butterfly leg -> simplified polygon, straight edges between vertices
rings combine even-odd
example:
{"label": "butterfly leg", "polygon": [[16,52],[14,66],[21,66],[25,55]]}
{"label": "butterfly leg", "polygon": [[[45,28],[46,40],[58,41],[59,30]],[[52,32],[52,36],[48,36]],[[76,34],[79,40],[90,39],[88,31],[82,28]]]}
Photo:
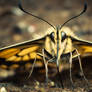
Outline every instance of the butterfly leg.
{"label": "butterfly leg", "polygon": [[[80,70],[84,79],[85,80],[87,84],[87,88],[89,88],[89,83],[84,74],[82,67],[80,56],[78,55],[79,64],[80,66]],[[79,54],[77,49],[76,48],[76,53]]]}
{"label": "butterfly leg", "polygon": [[73,90],[75,86],[74,85],[72,78],[72,69],[71,71],[72,65],[72,53],[70,51],[70,61],[69,59],[70,67],[70,72],[69,70],[70,74],[70,79],[72,87]]}
{"label": "butterfly leg", "polygon": [[35,64],[36,60],[36,57],[35,57],[31,70],[29,75],[27,79],[30,79],[28,78],[32,75]]}
{"label": "butterfly leg", "polygon": [[43,56],[43,60],[45,65],[46,73],[46,85],[48,85],[48,79],[49,81],[48,76],[48,62],[46,62],[44,51],[44,49],[42,49]]}

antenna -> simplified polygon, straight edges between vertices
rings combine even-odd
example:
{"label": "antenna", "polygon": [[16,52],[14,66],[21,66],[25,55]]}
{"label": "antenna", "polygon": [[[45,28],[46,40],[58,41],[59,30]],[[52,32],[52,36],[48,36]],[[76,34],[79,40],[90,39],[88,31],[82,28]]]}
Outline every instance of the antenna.
{"label": "antenna", "polygon": [[84,13],[86,12],[87,8],[87,3],[85,1],[84,5],[84,9],[77,15],[69,19],[62,25],[61,25],[60,29],[67,23],[72,20],[78,17]]}
{"label": "antenna", "polygon": [[45,22],[51,26],[55,29],[56,29],[51,23],[40,17],[28,12],[23,8],[21,4],[21,0],[19,0],[19,1],[18,5],[21,10],[27,14],[31,15],[32,16]]}

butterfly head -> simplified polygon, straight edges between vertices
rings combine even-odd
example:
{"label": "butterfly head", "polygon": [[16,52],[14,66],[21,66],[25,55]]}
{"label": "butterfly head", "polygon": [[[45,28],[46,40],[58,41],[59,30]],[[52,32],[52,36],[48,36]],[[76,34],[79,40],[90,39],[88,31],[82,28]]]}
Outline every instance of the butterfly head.
{"label": "butterfly head", "polygon": [[47,35],[48,34],[46,37],[46,39],[45,43],[46,41],[45,45],[45,49],[52,55],[53,55],[54,58],[55,56],[57,61],[55,62],[59,62],[61,59],[60,60],[61,55],[67,53],[71,52],[72,48],[71,49],[72,45],[71,36],[74,37],[75,37],[75,36],[71,30],[67,27],[62,27],[64,28],[60,29],[60,26],[57,26],[55,31],[53,28],[49,28]]}
{"label": "butterfly head", "polygon": [[60,55],[62,55],[62,53],[65,53],[63,52],[68,50],[64,50],[68,48],[70,52],[70,48],[71,49],[70,47],[69,49],[67,45],[69,41],[71,44],[71,40],[69,38],[69,34],[68,34],[69,32],[68,29],[66,33],[66,29],[64,32],[62,27],[65,27],[63,26],[72,20],[78,17],[84,13],[87,9],[87,5],[85,2],[84,7],[84,9],[77,15],[69,19],[65,22],[64,23],[63,25],[59,26],[56,27],[51,24],[51,23],[40,17],[28,12],[24,10],[21,4],[21,0],[20,0],[19,4],[19,8],[24,12],[30,15],[43,21],[50,25],[53,29],[51,33],[47,35],[49,36],[46,37],[45,47],[48,52],[52,54],[50,55],[56,56],[56,60],[57,68],[59,67],[59,63]]}

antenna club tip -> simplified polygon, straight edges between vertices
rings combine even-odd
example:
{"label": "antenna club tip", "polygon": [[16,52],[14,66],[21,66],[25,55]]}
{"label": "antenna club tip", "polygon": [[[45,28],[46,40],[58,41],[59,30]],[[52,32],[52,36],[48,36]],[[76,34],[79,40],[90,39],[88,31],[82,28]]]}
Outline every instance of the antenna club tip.
{"label": "antenna club tip", "polygon": [[23,11],[24,13],[24,10],[21,4],[21,0],[19,0],[18,5],[19,9]]}
{"label": "antenna club tip", "polygon": [[84,5],[84,11],[88,10],[87,9],[87,2],[85,2]]}
{"label": "antenna club tip", "polygon": [[21,10],[21,0],[19,0],[18,5],[18,6]]}

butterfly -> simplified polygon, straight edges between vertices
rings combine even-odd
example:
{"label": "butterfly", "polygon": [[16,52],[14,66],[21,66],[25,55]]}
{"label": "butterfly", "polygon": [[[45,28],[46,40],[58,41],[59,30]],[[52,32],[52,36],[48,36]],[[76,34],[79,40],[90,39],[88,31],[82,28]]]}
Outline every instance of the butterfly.
{"label": "butterfly", "polygon": [[52,27],[47,30],[47,34],[44,36],[38,39],[33,40],[24,42],[17,44],[6,47],[0,49],[0,71],[1,71],[7,70],[8,74],[4,75],[0,72],[0,77],[5,77],[13,75],[17,72],[26,72],[31,70],[29,69],[32,69],[36,67],[41,68],[45,67],[46,71],[46,77],[48,81],[48,67],[54,67],[58,70],[57,71],[59,75],[61,70],[62,71],[64,69],[70,69],[70,78],[71,76],[71,72],[72,62],[76,59],[80,60],[79,61],[80,68],[82,72],[83,73],[80,56],[83,57],[87,56],[92,55],[92,42],[87,41],[79,38],[67,27],[63,27],[66,23],[75,18],[80,16],[81,15],[86,11],[88,5],[84,4],[84,8],[82,12],[76,16],[73,17],[66,21],[63,25],[59,26],[54,26],[50,23],[42,18],[39,17],[28,12],[24,10],[20,2],[19,4],[19,8],[24,12],[41,20],[45,22],[51,26]]}

